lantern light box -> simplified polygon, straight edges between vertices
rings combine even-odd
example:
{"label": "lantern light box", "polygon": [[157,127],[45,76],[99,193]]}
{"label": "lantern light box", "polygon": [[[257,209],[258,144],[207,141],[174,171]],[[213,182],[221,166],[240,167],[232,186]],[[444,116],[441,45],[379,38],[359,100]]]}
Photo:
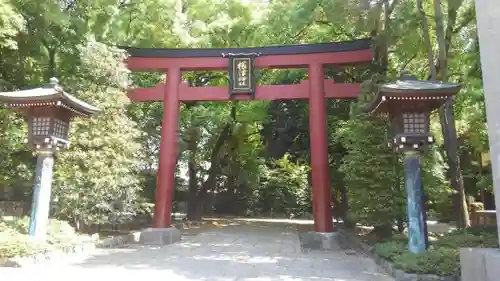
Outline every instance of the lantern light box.
{"label": "lantern light box", "polygon": [[391,121],[391,125],[393,136],[393,141],[389,144],[397,150],[421,150],[435,141],[430,133],[430,115],[432,111],[438,108],[446,102],[446,100],[456,94],[460,89],[459,84],[453,83],[447,83],[436,81],[425,81],[417,80],[410,76],[403,76],[401,80],[386,84],[380,86],[379,92],[374,100],[368,107],[368,111],[372,114],[377,113],[388,114]]}

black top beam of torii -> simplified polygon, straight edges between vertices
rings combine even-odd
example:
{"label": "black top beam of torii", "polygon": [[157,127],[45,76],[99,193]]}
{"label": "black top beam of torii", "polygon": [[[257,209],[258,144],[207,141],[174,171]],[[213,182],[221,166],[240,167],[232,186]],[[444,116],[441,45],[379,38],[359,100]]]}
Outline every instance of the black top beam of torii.
{"label": "black top beam of torii", "polygon": [[352,51],[370,49],[372,46],[372,39],[357,39],[357,40],[337,42],[286,45],[276,46],[241,48],[145,48],[121,46],[120,48],[125,49],[132,57],[155,58],[190,58],[213,57],[219,57],[232,54],[255,54],[260,56],[271,55],[313,54],[314,53],[326,53]]}

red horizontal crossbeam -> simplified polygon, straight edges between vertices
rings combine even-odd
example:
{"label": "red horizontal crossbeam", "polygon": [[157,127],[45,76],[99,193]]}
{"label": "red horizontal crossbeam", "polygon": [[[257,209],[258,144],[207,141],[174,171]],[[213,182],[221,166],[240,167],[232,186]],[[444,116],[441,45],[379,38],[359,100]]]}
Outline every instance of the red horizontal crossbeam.
{"label": "red horizontal crossbeam", "polygon": [[[309,80],[303,80],[300,84],[282,85],[267,85],[257,86],[255,96],[255,100],[268,100],[291,99],[309,99]],[[229,92],[227,86],[208,87],[190,87],[187,83],[182,83],[179,88],[179,101],[225,101],[229,100]],[[326,98],[345,99],[356,99],[360,90],[360,84],[350,83],[342,83],[338,84],[329,79],[324,80]],[[150,88],[137,88],[129,90],[128,96],[133,102],[163,101],[166,88],[164,83],[159,83],[156,87]],[[234,97],[234,99],[241,100],[251,100],[251,96],[243,94]]]}
{"label": "red horizontal crossbeam", "polygon": [[[326,65],[359,64],[371,63],[373,58],[371,49],[338,52],[324,53],[301,54],[279,55],[272,55],[256,57],[256,68],[302,68],[315,63]],[[126,62],[130,70],[155,71],[161,71],[173,67],[177,67],[183,70],[220,70],[227,69],[228,65],[228,58],[216,57],[188,58],[158,58],[136,57],[128,57]]]}

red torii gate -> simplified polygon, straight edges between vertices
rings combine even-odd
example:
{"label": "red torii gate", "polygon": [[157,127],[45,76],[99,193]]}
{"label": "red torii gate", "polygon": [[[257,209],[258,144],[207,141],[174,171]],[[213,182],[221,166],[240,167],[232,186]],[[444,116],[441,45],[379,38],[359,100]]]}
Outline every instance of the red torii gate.
{"label": "red torii gate", "polygon": [[[312,196],[315,231],[324,233],[333,232],[333,223],[331,205],[330,181],[328,167],[328,150],[325,99],[354,99],[358,96],[360,84],[341,83],[337,84],[332,80],[324,78],[323,65],[341,65],[368,64],[372,62],[371,42],[368,38],[345,42],[278,46],[273,47],[206,49],[170,49],[125,47],[130,56],[126,60],[129,69],[139,71],[159,71],[167,73],[167,81],[152,88],[136,88],[129,91],[129,97],[133,102],[164,101],[163,122],[161,132],[160,154],[153,223],[153,228],[165,228],[171,225],[172,200],[174,188],[174,176],[177,158],[179,102],[190,101],[265,100],[294,99],[309,99],[309,111],[312,181]],[[252,74],[253,68],[308,68],[308,80],[303,80],[300,84],[288,85],[266,85],[256,86]],[[181,81],[182,72],[194,70],[228,70],[230,75],[230,86],[208,87],[192,87]],[[249,71],[239,72],[237,65]]]}

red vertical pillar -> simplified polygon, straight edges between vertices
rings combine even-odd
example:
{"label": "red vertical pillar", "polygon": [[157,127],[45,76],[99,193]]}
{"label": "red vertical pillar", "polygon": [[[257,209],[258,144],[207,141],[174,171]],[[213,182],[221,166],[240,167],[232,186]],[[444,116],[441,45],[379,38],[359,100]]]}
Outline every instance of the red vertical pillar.
{"label": "red vertical pillar", "polygon": [[174,193],[175,183],[175,170],[177,161],[178,137],[179,102],[178,95],[181,73],[180,68],[169,68],[167,72],[167,79],[164,96],[164,103],[163,122],[161,130],[160,152],[157,179],[157,184],[155,198],[155,206],[153,224],[153,228],[163,228],[171,226],[172,201]]}
{"label": "red vertical pillar", "polygon": [[315,231],[320,232],[333,232],[333,227],[331,205],[331,198],[330,183],[328,163],[328,150],[327,121],[324,86],[324,77],[323,66],[319,63],[309,65],[309,85],[310,89],[309,96],[309,112],[310,134],[311,165],[312,179],[312,194]]}

